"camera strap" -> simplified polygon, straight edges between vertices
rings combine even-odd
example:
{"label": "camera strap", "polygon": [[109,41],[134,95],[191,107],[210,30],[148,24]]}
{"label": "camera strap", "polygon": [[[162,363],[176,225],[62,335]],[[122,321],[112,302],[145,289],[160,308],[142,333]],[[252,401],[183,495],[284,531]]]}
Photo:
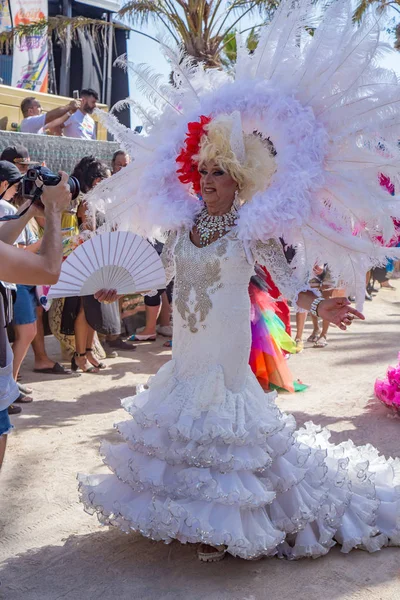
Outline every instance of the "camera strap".
{"label": "camera strap", "polygon": [[[0,218],[0,222],[4,222],[14,220],[16,220],[25,215],[35,201],[39,199],[43,192],[42,193],[42,188],[37,188],[35,192],[34,196],[31,200],[28,206],[20,213],[12,215],[8,215],[1,217]],[[3,192],[3,193],[0,197],[1,200],[2,198],[6,192],[12,184]]]}
{"label": "camera strap", "polygon": [[9,182],[7,187],[0,196],[0,200],[2,200],[7,191],[14,185],[16,184],[14,183],[18,183],[22,180],[16,180],[18,181]]}

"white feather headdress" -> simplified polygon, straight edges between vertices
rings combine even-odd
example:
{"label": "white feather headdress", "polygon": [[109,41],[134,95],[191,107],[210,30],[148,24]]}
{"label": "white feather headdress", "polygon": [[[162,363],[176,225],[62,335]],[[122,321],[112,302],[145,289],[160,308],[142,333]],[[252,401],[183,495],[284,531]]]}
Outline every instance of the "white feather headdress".
{"label": "white feather headdress", "polygon": [[[116,175],[97,186],[91,197],[92,203],[106,212],[109,221],[148,237],[182,227],[191,227],[200,206],[199,200],[178,180],[176,158],[184,144],[188,123],[199,120],[199,115],[239,114],[244,135],[256,131],[271,140],[276,150],[277,170],[268,189],[258,193],[241,208],[238,224],[238,236],[248,241],[280,237],[297,247],[297,265],[312,268],[314,263],[328,262],[334,277],[363,296],[365,273],[371,266],[382,264],[393,251],[382,247],[376,239],[389,241],[394,234],[393,217],[400,218],[400,198],[389,194],[380,184],[380,173],[389,176],[395,185],[399,184],[400,86],[394,73],[380,68],[376,61],[382,53],[390,51],[380,40],[380,20],[371,13],[358,29],[353,26],[351,1],[337,0],[328,7],[316,27],[311,0],[299,0],[294,11],[292,0],[283,0],[270,25],[266,27],[253,54],[249,56],[239,39],[235,77],[219,70],[207,70],[179,52],[175,53],[162,43],[173,72],[172,83],[166,84],[145,65],[133,65],[122,58],[119,62],[132,72],[141,90],[145,92],[154,109],[150,112],[131,102],[132,108],[142,120],[148,136],[138,136],[124,127],[112,115],[109,129],[136,160]],[[235,129],[235,140],[241,139]]]}

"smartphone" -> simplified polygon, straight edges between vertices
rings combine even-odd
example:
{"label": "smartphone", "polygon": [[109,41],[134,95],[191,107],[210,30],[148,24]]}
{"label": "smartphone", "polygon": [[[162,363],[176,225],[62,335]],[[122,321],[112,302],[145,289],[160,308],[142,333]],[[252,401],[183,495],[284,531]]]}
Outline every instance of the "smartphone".
{"label": "smartphone", "polygon": [[78,99],[80,98],[80,94],[79,90],[74,90],[73,93],[73,99],[79,100]]}

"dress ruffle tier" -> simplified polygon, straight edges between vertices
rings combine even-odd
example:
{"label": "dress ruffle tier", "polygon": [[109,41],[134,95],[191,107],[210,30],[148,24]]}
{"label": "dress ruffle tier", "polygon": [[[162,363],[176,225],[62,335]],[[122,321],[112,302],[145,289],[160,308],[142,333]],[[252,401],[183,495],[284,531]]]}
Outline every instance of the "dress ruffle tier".
{"label": "dress ruffle tier", "polygon": [[400,545],[400,459],[384,460],[372,446],[355,447],[350,441],[336,446],[329,442],[329,432],[310,423],[298,431],[293,416],[281,413],[274,402],[275,393],[265,395],[250,370],[242,391],[235,393],[226,388],[222,367],[218,367],[184,380],[179,377],[175,361],[170,361],[152,378],[148,389],[122,403],[132,418],[115,426],[125,441],[118,445],[102,444],[101,453],[112,474],[104,475],[79,476],[80,495],[87,511],[96,514],[103,524],[117,526],[126,532],[135,531],[155,540],[226,545],[229,553],[246,559],[275,554],[293,559],[307,556],[316,557],[326,554],[337,540],[345,553],[356,547],[374,551],[387,544]]}

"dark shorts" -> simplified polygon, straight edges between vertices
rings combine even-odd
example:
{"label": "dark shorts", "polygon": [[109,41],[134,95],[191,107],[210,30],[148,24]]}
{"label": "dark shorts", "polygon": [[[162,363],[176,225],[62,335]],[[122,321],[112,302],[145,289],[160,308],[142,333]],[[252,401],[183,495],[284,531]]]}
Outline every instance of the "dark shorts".
{"label": "dark shorts", "polygon": [[166,289],[164,289],[158,290],[156,295],[150,296],[145,296],[144,298],[144,302],[145,306],[153,307],[157,307],[161,305],[161,296],[163,292],[167,293],[168,300],[171,305],[172,300],[173,282],[171,281],[168,285]]}
{"label": "dark shorts", "polygon": [[0,411],[0,437],[10,432],[12,428],[8,413],[8,409],[5,409]]}
{"label": "dark shorts", "polygon": [[33,323],[37,321],[36,308],[38,303],[36,295],[35,286],[17,285],[17,294],[14,306],[14,314],[13,325],[21,325]]}

